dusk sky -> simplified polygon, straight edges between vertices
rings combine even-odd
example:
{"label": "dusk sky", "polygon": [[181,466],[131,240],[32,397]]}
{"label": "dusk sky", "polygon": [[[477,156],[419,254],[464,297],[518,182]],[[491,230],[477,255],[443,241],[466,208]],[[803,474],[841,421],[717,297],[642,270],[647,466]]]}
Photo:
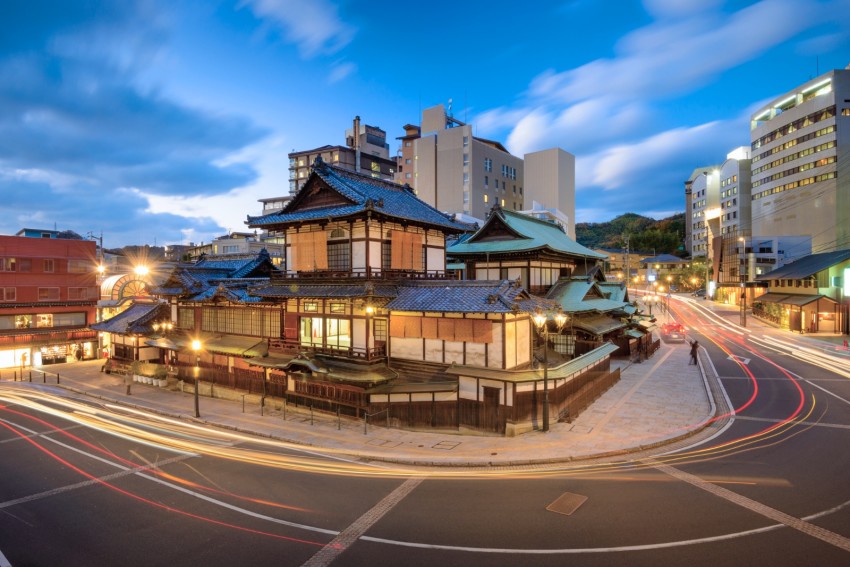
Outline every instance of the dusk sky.
{"label": "dusk sky", "polygon": [[478,136],[503,142],[515,155],[557,146],[576,155],[576,221],[601,223],[629,211],[659,219],[684,210],[683,183],[695,167],[722,162],[729,151],[749,143],[749,115],[761,104],[822,73],[850,64],[850,0],[766,0],[759,2],[688,0],[522,2],[494,1],[367,2],[319,0],[103,0],[3,0],[0,7],[0,234],[13,234],[25,227],[103,234],[103,245],[203,243],[229,231],[244,231],[246,217],[262,212],[258,199],[288,195],[288,152],[343,142],[354,116],[385,130],[394,156],[404,123],[418,123],[421,109],[453,99],[453,116],[473,125]]}

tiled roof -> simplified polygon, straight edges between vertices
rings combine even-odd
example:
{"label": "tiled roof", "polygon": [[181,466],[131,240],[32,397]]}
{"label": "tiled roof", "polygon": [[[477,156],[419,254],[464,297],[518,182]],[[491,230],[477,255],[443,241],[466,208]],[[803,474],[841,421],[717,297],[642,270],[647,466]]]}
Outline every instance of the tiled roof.
{"label": "tiled roof", "polygon": [[850,259],[850,249],[845,249],[826,253],[814,254],[796,260],[772,271],[756,277],[756,281],[767,281],[779,279],[804,279]]}
{"label": "tiled roof", "polygon": [[549,309],[557,307],[553,302],[541,297],[531,296],[515,282],[510,280],[492,281],[447,280],[441,281],[406,282],[398,286],[398,296],[387,304],[384,308],[395,311],[498,313],[505,313],[515,311],[532,312],[539,308]]}
{"label": "tiled roof", "polygon": [[231,255],[204,256],[195,263],[178,265],[163,284],[150,290],[153,295],[164,296],[182,296],[188,301],[203,301],[219,296],[232,301],[245,302],[258,302],[257,298],[248,295],[247,291],[248,285],[267,281],[266,275],[271,271],[276,270],[267,251],[263,249],[258,253]]}
{"label": "tiled roof", "polygon": [[612,286],[604,286],[598,282],[590,281],[585,278],[562,278],[547,292],[547,298],[556,301],[566,313],[598,312],[605,313],[623,309],[628,303],[621,298],[609,298],[606,294]]}
{"label": "tiled roof", "polygon": [[[540,250],[546,249],[576,257],[592,259],[603,259],[607,257],[579,244],[568,236],[558,225],[523,214],[498,207],[494,207],[484,226],[468,239],[451,245],[447,250],[448,256],[472,255]],[[502,234],[495,238],[490,235],[492,229],[497,223],[505,226],[514,235]]]}
{"label": "tiled roof", "polygon": [[152,324],[156,321],[170,317],[170,309],[168,305],[163,303],[146,303],[135,303],[117,315],[107,320],[89,326],[93,330],[121,334],[142,334],[149,333],[152,329]]}
{"label": "tiled roof", "polygon": [[618,329],[626,327],[627,324],[617,319],[604,315],[597,315],[588,317],[577,317],[573,319],[572,324],[573,328],[582,329],[597,335],[603,335]]}
{"label": "tiled roof", "polygon": [[249,289],[249,294],[261,298],[353,298],[369,296],[383,298],[394,298],[397,294],[397,287],[391,284],[375,285],[368,283],[358,283],[342,282],[338,284],[304,284],[296,281],[290,282],[281,282],[280,281],[254,287]]}
{"label": "tiled roof", "polygon": [[313,166],[313,171],[301,191],[309,190],[317,177],[346,199],[350,204],[312,208],[298,209],[299,201],[297,196],[288,202],[281,211],[257,217],[248,216],[247,224],[251,227],[260,227],[306,221],[316,221],[336,217],[346,217],[363,213],[369,210],[386,217],[430,225],[452,233],[470,231],[471,227],[453,220],[447,215],[437,210],[418,198],[409,187],[329,165],[318,159]]}

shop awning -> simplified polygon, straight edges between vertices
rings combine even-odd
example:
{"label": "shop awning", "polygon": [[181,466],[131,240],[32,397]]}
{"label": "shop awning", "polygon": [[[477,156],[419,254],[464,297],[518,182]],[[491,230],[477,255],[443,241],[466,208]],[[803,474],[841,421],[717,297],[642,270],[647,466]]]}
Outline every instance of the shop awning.
{"label": "shop awning", "polygon": [[754,302],[777,303],[783,303],[785,298],[788,297],[788,294],[776,293],[766,293],[753,299]]}
{"label": "shop awning", "polygon": [[184,350],[190,346],[185,341],[181,341],[176,339],[174,340],[164,337],[145,340],[145,345],[164,349],[177,351]]}
{"label": "shop awning", "polygon": [[[798,306],[803,306],[816,301],[826,296],[822,295],[809,295],[796,294],[792,295],[788,295],[780,303]],[[826,298],[831,301],[835,301],[830,298]]]}
{"label": "shop awning", "polygon": [[633,338],[639,338],[643,337],[646,333],[643,332],[635,329],[629,329],[622,333],[626,336]]}
{"label": "shop awning", "polygon": [[247,357],[260,357],[268,354],[268,346],[266,340],[261,340],[255,337],[242,337],[230,335],[223,336],[211,339],[203,343],[203,349],[210,352]]}

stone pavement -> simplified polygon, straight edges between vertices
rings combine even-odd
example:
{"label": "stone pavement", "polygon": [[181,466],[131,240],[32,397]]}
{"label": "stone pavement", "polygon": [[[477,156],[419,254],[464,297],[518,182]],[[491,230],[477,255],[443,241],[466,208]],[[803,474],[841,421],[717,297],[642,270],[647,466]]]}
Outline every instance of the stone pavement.
{"label": "stone pavement", "polygon": [[[666,344],[662,340],[661,347],[649,360],[635,364],[614,360],[611,367],[621,367],[621,380],[588,408],[572,423],[552,423],[548,433],[533,431],[511,439],[499,436],[459,434],[454,431],[416,431],[388,428],[379,420],[364,427],[363,420],[334,416],[288,405],[284,411],[277,399],[275,409],[261,409],[256,401],[231,401],[200,396],[200,422],[236,431],[254,434],[363,460],[421,466],[466,467],[544,464],[606,456],[624,456],[629,453],[663,445],[700,433],[707,434],[721,425],[711,419],[727,411],[715,377],[706,374],[711,365],[688,366],[689,345],[685,343]],[[102,361],[85,361],[45,367],[46,376],[33,369],[33,383],[16,383],[23,387],[55,388],[57,372],[61,387],[92,399],[115,402],[193,421],[193,394],[134,383],[131,394],[127,395],[124,377],[100,372]],[[732,322],[737,315],[735,308],[703,302],[705,307]],[[810,344],[833,348],[844,339],[839,336],[809,340]],[[763,332],[775,332],[787,338],[789,334],[752,320],[748,328]],[[0,384],[10,385],[12,371],[4,370],[0,375]]]}

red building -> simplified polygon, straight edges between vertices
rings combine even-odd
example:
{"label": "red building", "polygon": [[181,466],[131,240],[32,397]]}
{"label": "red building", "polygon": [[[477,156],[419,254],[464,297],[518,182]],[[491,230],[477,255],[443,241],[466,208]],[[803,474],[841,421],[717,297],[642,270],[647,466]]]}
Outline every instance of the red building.
{"label": "red building", "polygon": [[95,241],[49,237],[6,236],[0,235],[0,368],[26,367],[98,357],[97,333],[87,328],[96,321],[96,307],[99,294],[96,272],[96,246]]}

